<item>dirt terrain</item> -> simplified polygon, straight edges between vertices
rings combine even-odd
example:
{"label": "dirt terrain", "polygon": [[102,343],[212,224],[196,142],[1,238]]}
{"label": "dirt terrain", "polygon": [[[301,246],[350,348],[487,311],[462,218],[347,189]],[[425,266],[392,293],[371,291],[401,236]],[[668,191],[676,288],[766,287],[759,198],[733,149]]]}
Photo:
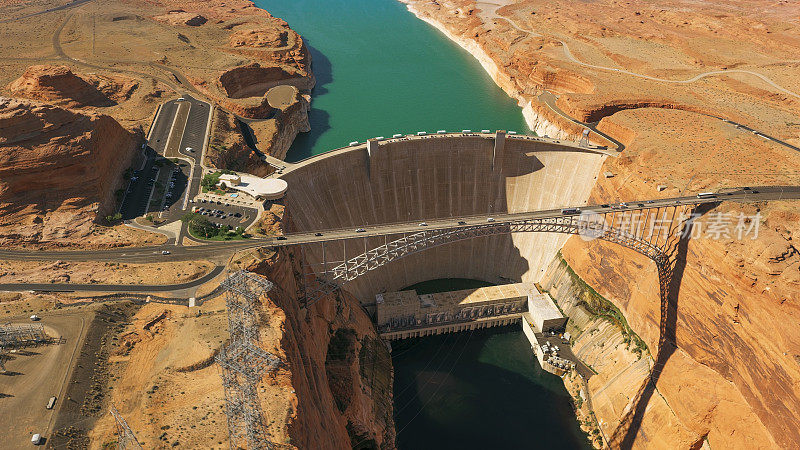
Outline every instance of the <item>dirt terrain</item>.
{"label": "dirt terrain", "polygon": [[[308,130],[307,112],[314,80],[310,57],[301,37],[280,20],[246,0],[210,4],[202,1],[148,0],[125,1],[91,0],[60,9],[66,2],[44,1],[0,1],[0,65],[0,96],[13,98],[0,101],[0,172],[14,173],[0,181],[0,240],[4,244],[43,248],[70,245],[80,239],[81,246],[110,246],[97,223],[117,207],[115,193],[123,183],[122,174],[130,165],[159,104],[186,92],[215,103],[228,125],[215,127],[214,140],[228,147],[206,161],[216,167],[249,171],[262,175],[271,171],[259,156],[241,161],[237,157],[252,153],[244,143],[235,117],[248,118],[260,151],[282,158],[297,133]],[[288,102],[272,105],[267,92],[277,87],[295,89],[296,93]],[[151,239],[129,230],[119,230],[117,245],[130,245]],[[30,176],[52,182],[30,190]],[[79,154],[87,156],[86,163],[65,164]],[[40,136],[25,134],[41,125],[45,126]],[[223,157],[226,152],[236,157]]]}
{"label": "dirt terrain", "polygon": [[[4,417],[14,417],[15,427],[3,427],[0,433],[5,448],[28,448],[32,434],[39,433],[46,436],[55,418],[57,409],[47,410],[45,406],[51,396],[57,397],[56,407],[66,400],[64,396],[67,379],[74,365],[75,356],[82,343],[87,328],[93,317],[92,311],[84,310],[66,310],[50,313],[44,316],[42,321],[49,336],[59,339],[57,343],[43,346],[26,348],[7,355],[5,363],[6,373],[0,376],[0,414]],[[14,324],[26,324],[31,323],[26,316],[7,319]]]}
{"label": "dirt terrain", "polygon": [[[574,120],[592,123],[626,147],[618,157],[607,159],[600,173],[610,172],[611,178],[600,177],[590,202],[603,202],[674,195],[679,193],[758,184],[799,184],[800,176],[800,124],[800,59],[800,4],[759,1],[695,2],[539,1],[403,0],[416,15],[441,29],[478,58],[501,87],[521,102],[529,125],[540,134],[575,139],[583,129]],[[790,447],[800,440],[800,374],[797,320],[797,294],[800,290],[800,255],[793,240],[798,234],[798,203],[775,203],[752,206],[722,205],[716,210],[733,218],[761,213],[759,239],[693,239],[680,257],[686,267],[669,298],[677,307],[677,350],[671,353],[652,393],[641,395],[647,377],[637,371],[616,380],[630,379],[629,387],[617,382],[615,398],[606,391],[594,405],[603,431],[615,446],[660,447]],[[563,249],[564,258],[582,279],[617,305],[656,357],[660,336],[659,286],[654,264],[628,250],[600,242],[587,243],[573,237]],[[735,123],[739,123],[784,142],[766,139]],[[590,386],[593,395],[604,389],[599,381]],[[592,132],[593,140],[606,143]]]}
{"label": "dirt terrain", "polygon": [[214,266],[210,263],[202,261],[190,261],[163,263],[137,264],[121,263],[85,262],[72,262],[60,261],[52,262],[16,261],[0,261],[0,283],[60,283],[131,284],[157,285],[162,284],[178,284],[199,278],[211,271]]}
{"label": "dirt terrain", "polygon": [[[356,444],[371,448],[393,448],[394,434],[391,416],[391,366],[388,351],[376,338],[374,329],[355,299],[347,294],[318,303],[304,315],[298,308],[297,262],[289,252],[271,253],[251,252],[236,259],[234,268],[246,267],[275,281],[276,287],[256,305],[261,331],[260,346],[285,361],[286,365],[264,376],[257,389],[269,440],[285,448],[348,448]],[[229,338],[227,312],[223,295],[194,308],[151,303],[142,307],[111,339],[115,344],[107,355],[108,402],[115,404],[145,448],[189,447],[228,448],[228,441],[221,368],[213,359]],[[104,411],[89,434],[90,448],[102,448],[115,440],[114,420]]]}

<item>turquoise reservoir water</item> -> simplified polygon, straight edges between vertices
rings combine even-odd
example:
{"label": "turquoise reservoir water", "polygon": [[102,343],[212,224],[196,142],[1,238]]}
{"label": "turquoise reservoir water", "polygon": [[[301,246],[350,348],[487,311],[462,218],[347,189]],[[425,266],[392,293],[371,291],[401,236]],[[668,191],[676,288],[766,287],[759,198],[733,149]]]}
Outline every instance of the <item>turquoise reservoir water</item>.
{"label": "turquoise reservoir water", "polygon": [[295,161],[372,137],[440,130],[459,131],[463,129],[503,129],[528,132],[520,109],[513,100],[497,87],[475,59],[432,27],[413,16],[404,5],[394,0],[255,0],[256,5],[285,20],[304,37],[311,50],[317,85],[314,90],[310,120],[312,131],[298,136],[287,156],[287,161]]}
{"label": "turquoise reservoir water", "polygon": [[[403,450],[442,449],[586,449],[591,448],[574,415],[569,396],[559,378],[542,370],[531,351],[529,344],[519,325],[392,342],[392,359],[395,372],[394,409],[399,448]],[[410,287],[422,293],[481,287],[488,284],[471,280],[448,279],[430,281]]]}

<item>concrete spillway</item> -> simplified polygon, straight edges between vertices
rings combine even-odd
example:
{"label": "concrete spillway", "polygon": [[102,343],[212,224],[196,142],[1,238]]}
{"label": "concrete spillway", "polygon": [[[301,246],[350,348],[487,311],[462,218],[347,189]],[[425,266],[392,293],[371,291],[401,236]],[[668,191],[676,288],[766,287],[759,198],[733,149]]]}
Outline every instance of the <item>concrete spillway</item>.
{"label": "concrete spillway", "polygon": [[[303,161],[282,176],[290,186],[285,201],[293,231],[366,226],[373,224],[507,212],[519,212],[585,204],[605,156],[601,151],[545,139],[518,137],[496,138],[494,134],[452,134],[386,140],[338,150]],[[555,233],[517,233],[512,235],[490,236],[452,243],[413,254],[375,270],[347,284],[346,288],[365,303],[372,303],[376,293],[395,290],[423,281],[438,278],[471,278],[495,283],[513,281],[537,281],[569,236]],[[312,265],[322,259],[322,247],[312,245],[305,248],[305,257]],[[348,258],[364,251],[364,239],[348,241],[346,252]],[[326,261],[342,260],[344,255],[326,249]],[[372,247],[383,244],[383,238],[369,238],[367,246]]]}

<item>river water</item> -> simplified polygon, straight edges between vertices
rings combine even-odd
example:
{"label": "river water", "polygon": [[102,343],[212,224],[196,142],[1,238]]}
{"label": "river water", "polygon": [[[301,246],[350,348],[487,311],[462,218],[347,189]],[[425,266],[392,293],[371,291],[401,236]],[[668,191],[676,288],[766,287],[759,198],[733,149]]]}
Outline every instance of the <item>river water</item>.
{"label": "river water", "polygon": [[[576,422],[569,396],[559,378],[541,369],[519,325],[397,341],[392,344],[392,356],[395,373],[394,397],[396,426],[398,434],[398,448],[404,450],[433,449],[591,449],[590,444]],[[427,293],[481,287],[489,284],[471,280],[448,279],[427,282],[409,287],[420,293]]]}
{"label": "river water", "polygon": [[302,35],[311,49],[314,73],[317,81],[309,117],[312,131],[299,135],[285,158],[291,162],[373,137],[421,131],[501,129],[528,132],[521,110],[491,79],[474,58],[435,29],[413,16],[401,2],[392,0],[255,0],[256,5],[287,21],[291,27]]}
{"label": "river water", "polygon": [[[497,87],[474,58],[430,26],[411,15],[402,3],[392,0],[255,0],[256,5],[283,19],[306,39],[312,54],[314,72],[317,79],[310,116],[312,131],[299,135],[287,155],[287,161],[295,161],[372,137],[421,131],[503,129],[529,133],[519,106]],[[457,448],[461,449],[590,448],[579,428],[570,405],[570,399],[560,379],[540,369],[521,330],[516,326],[395,342],[392,361],[395,369],[395,417],[400,450]],[[435,280],[412,287],[422,293],[479,287],[487,284],[470,280]]]}

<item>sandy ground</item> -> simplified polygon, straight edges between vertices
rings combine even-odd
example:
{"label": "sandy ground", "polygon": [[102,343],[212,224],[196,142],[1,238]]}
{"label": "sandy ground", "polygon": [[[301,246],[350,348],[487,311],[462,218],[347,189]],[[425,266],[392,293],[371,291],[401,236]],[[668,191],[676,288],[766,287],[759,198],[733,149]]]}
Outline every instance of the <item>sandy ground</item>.
{"label": "sandy ground", "polygon": [[79,283],[102,284],[174,284],[194,280],[206,274],[213,269],[214,265],[205,261],[190,261],[138,264],[103,262],[68,262],[64,261],[48,262],[22,261],[0,261],[0,283]]}
{"label": "sandy ground", "polygon": [[[150,304],[144,306],[118,336],[120,345],[109,357],[110,401],[115,403],[144,448],[165,448],[173,445],[188,448],[227,448],[227,424],[223,406],[223,392],[220,368],[213,363],[213,356],[227,337],[227,317],[222,296],[195,309],[179,306]],[[91,448],[99,448],[115,439],[113,418],[105,411],[91,435]]]}
{"label": "sandy ground", "polygon": [[[91,310],[85,308],[57,311],[42,315],[42,322],[49,336],[62,338],[61,343],[19,350],[9,355],[5,365],[7,373],[0,373],[0,417],[14,418],[14,426],[0,426],[0,440],[6,449],[29,448],[31,435],[37,432],[48,438],[61,403],[70,400],[65,398],[66,383],[76,360],[76,356],[93,315]],[[44,407],[51,396],[57,397],[56,409],[48,410]],[[10,323],[26,324],[31,322],[25,317],[18,317]]]}

